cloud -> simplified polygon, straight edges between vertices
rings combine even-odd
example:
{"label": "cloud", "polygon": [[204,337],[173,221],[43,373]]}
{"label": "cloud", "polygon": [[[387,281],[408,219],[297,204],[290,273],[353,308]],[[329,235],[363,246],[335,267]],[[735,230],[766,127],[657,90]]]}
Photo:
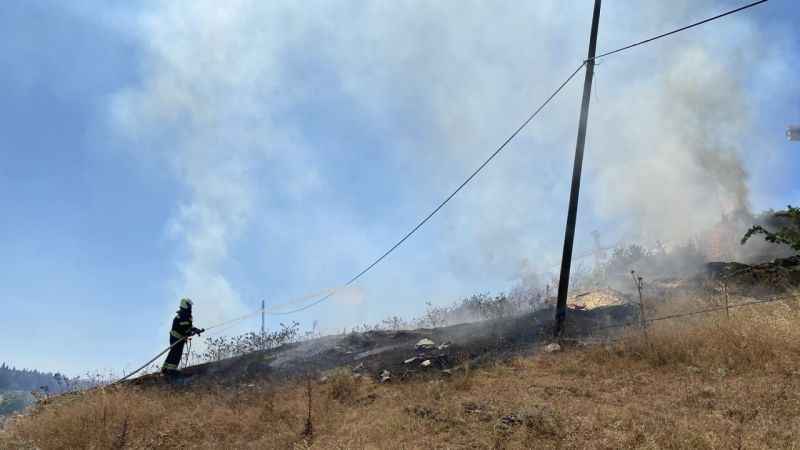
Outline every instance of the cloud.
{"label": "cloud", "polygon": [[[587,29],[590,9],[572,2],[380,2],[364,3],[227,1],[196,0],[152,3],[137,21],[138,38],[146,50],[141,83],[116,94],[110,103],[116,129],[143,143],[140,157],[164,161],[185,189],[169,228],[183,246],[175,290],[219,306],[213,314],[226,317],[243,309],[243,302],[226,272],[245,235],[264,245],[268,267],[310,291],[338,283],[365,265],[457,185],[580,63],[585,53]],[[750,131],[748,81],[739,64],[752,62],[761,35],[744,14],[604,62],[598,69],[591,116],[578,243],[590,244],[590,229],[614,226],[613,235],[682,239],[717,219],[728,204],[747,202],[746,172],[739,161],[737,140]],[[426,244],[418,258],[439,272],[426,280],[412,257],[392,256],[405,264],[389,276],[373,276],[372,288],[396,296],[418,296],[421,289],[434,295],[505,283],[523,272],[543,271],[559,259],[581,84],[573,84],[417,238]],[[673,2],[668,6],[656,0],[620,10],[607,6],[600,29],[601,48],[624,44],[722,9],[713,2]],[[346,191],[353,182],[374,175],[369,189]],[[722,36],[736,35],[744,44],[724,47]],[[354,136],[371,136],[369,144]]]}

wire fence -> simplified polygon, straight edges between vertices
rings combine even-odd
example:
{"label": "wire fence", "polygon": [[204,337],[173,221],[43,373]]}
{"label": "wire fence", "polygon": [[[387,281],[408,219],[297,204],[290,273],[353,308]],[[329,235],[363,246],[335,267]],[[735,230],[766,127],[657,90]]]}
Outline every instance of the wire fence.
{"label": "wire fence", "polygon": [[650,318],[645,317],[638,320],[615,324],[592,327],[590,331],[596,331],[608,329],[621,328],[646,325],[654,322],[695,316],[725,311],[727,316],[730,317],[730,310],[744,307],[778,302],[788,300],[792,300],[796,301],[800,300],[800,296],[794,295],[785,295],[766,298],[734,304],[726,304],[722,306],[717,306],[689,312],[672,314]]}
{"label": "wire fence", "polygon": [[[800,292],[797,288],[797,284],[792,282],[789,272],[778,266],[748,266],[710,276],[703,280],[699,286],[695,286],[690,291],[690,295],[696,299],[701,299],[699,303],[711,306],[690,311],[651,316],[647,312],[671,306],[669,300],[664,300],[662,294],[669,292],[669,288],[660,291],[652,285],[646,285],[643,278],[635,271],[630,271],[638,299],[628,302],[628,306],[638,308],[638,314],[628,314],[628,319],[619,323],[586,326],[581,330],[583,334],[590,334],[601,331],[632,327],[637,327],[642,331],[644,339],[648,339],[647,328],[654,323],[724,312],[726,320],[731,318],[731,311],[741,308],[789,301],[793,303],[785,305],[794,310],[800,309]],[[753,290],[764,286],[750,285],[741,282],[748,274],[756,279],[768,276],[772,278],[773,284],[767,288],[772,291],[770,295],[755,295]],[[730,287],[739,288],[739,292],[731,292]],[[646,297],[654,296],[650,302],[646,302]]]}

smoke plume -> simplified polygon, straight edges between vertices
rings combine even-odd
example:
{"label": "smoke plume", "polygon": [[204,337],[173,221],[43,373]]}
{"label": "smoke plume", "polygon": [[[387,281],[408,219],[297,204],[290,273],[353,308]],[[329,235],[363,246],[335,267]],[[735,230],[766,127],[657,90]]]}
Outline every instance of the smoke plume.
{"label": "smoke plume", "polygon": [[[242,308],[242,300],[229,279],[230,263],[253,249],[237,249],[246,233],[263,266],[247,269],[240,276],[257,280],[261,273],[277,271],[295,289],[316,290],[341,283],[375,257],[459,183],[580,63],[585,52],[588,26],[591,8],[571,2],[381,2],[361,3],[236,1],[225,3],[197,0],[153,4],[138,20],[139,39],[147,50],[140,82],[113,96],[112,109],[116,129],[142,142],[143,158],[165,161],[185,192],[173,218],[171,230],[182,247],[174,289],[218,305],[219,317]],[[698,30],[602,61],[598,68],[590,119],[577,248],[590,248],[592,228],[631,240],[684,240],[716,222],[723,213],[748,208],[747,172],[740,159],[742,137],[751,131],[750,102],[741,64],[750,60],[762,42],[745,14]],[[375,321],[398,305],[422,305],[422,297],[455,296],[507,286],[524,262],[529,282],[559,261],[577,121],[580,83],[574,83],[490,166],[418,235],[365,280],[364,303],[374,305]],[[626,7],[607,5],[600,29],[600,48],[610,48],[680,25],[720,6],[712,1],[653,2]],[[735,36],[747,45],[724,47],[722,36]]]}

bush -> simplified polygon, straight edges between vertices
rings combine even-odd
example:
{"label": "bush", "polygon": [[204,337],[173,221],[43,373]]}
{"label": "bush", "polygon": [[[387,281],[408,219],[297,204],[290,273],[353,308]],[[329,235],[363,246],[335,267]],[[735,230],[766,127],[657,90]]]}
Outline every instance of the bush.
{"label": "bush", "polygon": [[[502,292],[493,296],[487,293],[475,294],[447,306],[435,306],[430,302],[426,302],[427,307],[424,315],[408,324],[403,323],[403,325],[409,325],[434,328],[462,323],[491,320],[534,311],[545,299],[539,290],[531,289],[515,289],[510,296]],[[383,328],[393,329],[397,318],[391,318],[383,321]]]}
{"label": "bush", "polygon": [[638,244],[615,248],[607,260],[595,268],[594,278],[604,281],[611,280],[623,280],[628,282],[631,270],[657,277],[673,277],[690,275],[699,271],[705,262],[705,258],[701,250],[692,243],[687,243],[667,251],[662,245],[653,250],[649,250]]}
{"label": "bush", "polygon": [[205,349],[201,354],[193,354],[193,356],[204,362],[219,361],[223,359],[239,356],[253,352],[275,348],[287,343],[296,342],[299,336],[299,323],[295,322],[289,325],[281,323],[281,329],[273,332],[263,334],[252,332],[236,336],[209,337],[204,339]]}
{"label": "bush", "polygon": [[778,212],[773,214],[774,218],[784,223],[777,231],[773,232],[760,225],[754,225],[746,232],[741,241],[742,246],[753,236],[757,234],[764,235],[765,240],[772,243],[782,245],[786,245],[799,254],[800,254],[800,208],[787,205],[787,211]]}

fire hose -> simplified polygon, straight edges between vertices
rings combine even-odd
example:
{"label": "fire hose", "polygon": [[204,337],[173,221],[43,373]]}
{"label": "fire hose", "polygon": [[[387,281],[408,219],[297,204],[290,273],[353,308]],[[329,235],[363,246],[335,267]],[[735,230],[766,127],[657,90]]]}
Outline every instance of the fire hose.
{"label": "fire hose", "polygon": [[[112,385],[117,384],[129,379],[147,367],[178,344],[187,340],[191,336],[184,336],[164,349],[149,360],[140,367],[111,384]],[[271,309],[287,306],[308,300],[310,298],[315,298],[321,296],[324,300],[330,297],[343,288],[338,287],[311,294],[277,305],[272,305]],[[202,330],[203,332],[235,323],[260,314],[265,308],[260,308],[250,313],[215,324]],[[287,314],[295,311],[290,311],[285,313],[272,313],[275,314]],[[315,302],[310,304],[315,305]]]}

